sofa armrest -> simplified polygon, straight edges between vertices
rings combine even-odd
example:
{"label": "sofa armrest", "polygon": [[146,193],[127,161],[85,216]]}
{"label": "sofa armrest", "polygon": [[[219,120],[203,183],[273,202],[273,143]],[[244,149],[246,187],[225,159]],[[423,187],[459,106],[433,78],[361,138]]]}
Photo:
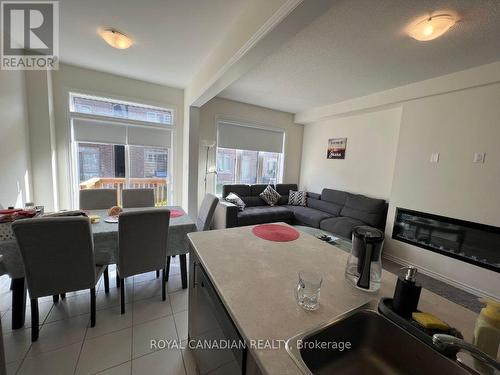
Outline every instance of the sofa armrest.
{"label": "sofa armrest", "polygon": [[214,215],[213,222],[213,229],[221,229],[235,227],[237,226],[237,221],[238,207],[234,204],[227,201],[223,199],[219,199]]}

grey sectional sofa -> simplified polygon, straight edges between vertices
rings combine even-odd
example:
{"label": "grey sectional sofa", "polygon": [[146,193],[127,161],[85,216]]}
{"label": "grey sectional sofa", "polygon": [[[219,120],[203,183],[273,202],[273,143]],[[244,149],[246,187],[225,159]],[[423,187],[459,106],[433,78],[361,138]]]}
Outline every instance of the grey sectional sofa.
{"label": "grey sectional sofa", "polygon": [[[275,188],[282,196],[277,205],[270,207],[258,196],[268,185],[244,185],[234,184],[224,186],[222,196],[216,209],[213,224],[216,229],[226,228],[282,221],[292,224],[298,224],[322,229],[346,238],[350,238],[355,227],[361,225],[367,225],[384,230],[388,206],[385,200],[370,198],[365,196],[327,188],[323,189],[321,194],[308,192],[306,206],[296,206],[288,205],[288,195],[290,190],[297,190],[297,184],[278,184]],[[246,204],[244,211],[239,211],[236,205],[228,202],[223,199],[231,192],[237,194]]]}

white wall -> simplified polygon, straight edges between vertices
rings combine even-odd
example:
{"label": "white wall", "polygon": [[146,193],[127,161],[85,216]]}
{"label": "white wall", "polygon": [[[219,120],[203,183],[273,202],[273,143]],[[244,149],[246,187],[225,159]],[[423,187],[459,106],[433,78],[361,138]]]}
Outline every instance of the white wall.
{"label": "white wall", "polygon": [[[284,129],[285,135],[285,154],[283,180],[284,183],[299,183],[303,130],[303,125],[294,123],[292,114],[219,98],[214,98],[200,108],[199,125],[199,140],[198,191],[199,203],[204,195],[204,180],[206,160],[206,149],[203,143],[215,143],[217,139],[217,119],[222,118],[242,121],[247,123]],[[214,193],[214,189],[215,183],[212,174],[207,181],[207,192]],[[215,147],[209,154],[209,163],[215,166]]]}
{"label": "white wall", "polygon": [[25,75],[23,71],[10,71],[0,70],[0,112],[1,116],[0,125],[0,202],[5,208],[9,206],[22,207],[26,201],[31,201],[32,197],[31,184],[31,174],[30,161],[27,104],[25,82]]}
{"label": "white wall", "polygon": [[[367,113],[323,120],[305,126],[302,154],[302,172],[300,176],[300,187],[306,190],[320,193],[323,188],[332,188],[386,199],[390,197],[401,115],[401,107]],[[326,159],[328,138],[342,138],[347,137],[346,159]]]}
{"label": "white wall", "polygon": [[[500,83],[483,87],[469,89],[408,102],[404,105],[387,226],[388,238],[392,231],[395,208],[402,207],[500,227]],[[398,258],[425,268],[432,273],[437,273],[471,287],[500,298],[500,275],[496,273],[394,240],[389,240],[386,247],[386,253]],[[486,152],[486,162],[482,164],[472,163],[474,152]],[[432,152],[440,152],[439,163],[435,164],[428,162]]]}
{"label": "white wall", "polygon": [[26,81],[28,109],[31,162],[32,171],[33,201],[36,205],[43,205],[47,211],[58,210],[57,165],[55,158],[55,128],[53,110],[52,75],[51,71],[34,71],[26,71]]}
{"label": "white wall", "polygon": [[[301,171],[301,186],[317,191],[326,186],[388,198],[390,204],[386,232],[385,256],[404,264],[414,264],[423,272],[475,293],[500,298],[500,274],[420,248],[391,239],[395,207],[402,207],[500,227],[500,122],[500,62],[410,85],[331,106],[309,110],[294,117],[306,120]],[[373,155],[370,139],[378,133],[381,147],[390,150],[393,160],[384,159],[386,167],[380,174],[380,181],[363,163],[380,162],[380,154]],[[346,161],[326,160],[325,153],[328,137],[348,137]],[[486,152],[486,163],[472,164],[473,152]],[[440,152],[439,164],[430,163],[430,154]],[[360,175],[347,166],[356,159],[356,165]],[[364,185],[359,179],[364,174],[369,177]],[[391,109],[380,109],[388,106],[400,107]],[[399,120],[399,139],[396,131]]]}
{"label": "white wall", "polygon": [[183,90],[137,80],[115,75],[64,64],[60,64],[59,70],[53,72],[53,82],[57,154],[60,208],[66,208],[70,207],[70,172],[69,145],[70,139],[68,109],[68,93],[71,91],[106,96],[119,99],[171,108],[175,110],[174,152],[173,156],[174,166],[174,204],[180,204],[182,191],[182,179],[183,171],[182,160],[184,113]]}

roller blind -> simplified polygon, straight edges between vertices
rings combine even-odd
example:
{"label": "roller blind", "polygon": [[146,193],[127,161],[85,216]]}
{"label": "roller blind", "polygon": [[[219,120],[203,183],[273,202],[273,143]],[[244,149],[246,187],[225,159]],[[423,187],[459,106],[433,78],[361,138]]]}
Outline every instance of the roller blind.
{"label": "roller blind", "polygon": [[73,119],[74,140],[80,142],[90,142],[120,144],[127,144],[141,146],[151,146],[167,148],[171,147],[171,131],[162,129],[143,127],[121,124],[115,124],[103,121],[98,121],[86,119]]}
{"label": "roller blind", "polygon": [[73,119],[74,140],[81,142],[113,143],[114,144],[126,144],[127,140],[126,131],[127,133],[127,126],[119,124],[112,124],[98,121],[83,119]]}
{"label": "roller blind", "polygon": [[261,151],[281,153],[283,152],[283,143],[284,135],[283,131],[276,130],[271,130],[234,124],[226,122],[218,122],[218,147],[256,151]]}
{"label": "roller blind", "polygon": [[140,127],[128,126],[128,144],[132,145],[149,146],[165,147],[169,148],[171,145],[171,131],[167,130],[158,129],[152,128]]}

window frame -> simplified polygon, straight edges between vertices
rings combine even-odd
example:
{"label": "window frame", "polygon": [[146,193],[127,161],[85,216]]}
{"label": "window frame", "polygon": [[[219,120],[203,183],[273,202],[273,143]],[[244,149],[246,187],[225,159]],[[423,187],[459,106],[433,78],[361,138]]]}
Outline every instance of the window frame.
{"label": "window frame", "polygon": [[[282,153],[276,153],[281,155],[278,162],[278,173],[277,184],[283,183],[286,164],[285,165],[287,138],[287,133],[285,128],[274,126],[268,124],[248,121],[226,116],[225,115],[217,114],[215,119],[216,139],[215,147],[213,147],[215,155],[213,160],[217,171],[218,171],[217,158],[217,151],[219,148],[218,144],[219,136],[219,123],[226,123],[253,128],[281,132],[283,133],[283,140]],[[236,152],[234,170],[235,177],[239,175],[239,169],[242,163],[238,161],[238,155]],[[259,174],[261,174],[263,167],[261,162],[262,158],[258,154],[257,177],[257,185],[259,182]],[[217,181],[218,175],[215,173],[213,180],[212,187],[214,194],[220,197],[220,194],[217,194]],[[239,180],[235,178],[235,183]],[[257,151],[260,152],[267,152],[265,151]],[[206,162],[209,163],[208,159]]]}
{"label": "window frame", "polygon": [[[99,119],[106,120],[125,121],[130,124],[134,124],[148,126],[154,126],[163,128],[174,129],[176,122],[176,112],[173,106],[164,107],[148,104],[141,101],[133,101],[115,98],[109,95],[102,96],[91,94],[87,94],[70,90],[68,93],[68,111],[69,117],[76,117],[81,116],[82,118]],[[131,119],[126,117],[110,116],[86,113],[79,112],[74,110],[72,97],[80,97],[86,99],[102,101],[106,101],[113,104],[113,113],[115,110],[115,105],[129,105],[145,109],[147,111],[148,109],[153,110],[167,111],[171,113],[171,119],[172,117],[171,124],[144,120]],[[146,112],[146,117],[148,117],[149,113],[154,114],[157,118],[158,113],[154,112]]]}
{"label": "window frame", "polygon": [[[78,195],[79,188],[78,153],[78,141],[74,141],[72,136],[73,132],[73,120],[85,119],[114,124],[149,128],[153,128],[161,130],[170,131],[171,135],[170,147],[165,147],[168,151],[168,162],[167,166],[169,173],[168,182],[168,200],[170,205],[177,204],[175,200],[176,194],[174,188],[176,179],[175,158],[177,148],[176,143],[176,109],[174,105],[161,106],[148,104],[141,100],[122,98],[110,95],[99,93],[85,93],[80,90],[66,89],[66,116],[69,135],[67,139],[68,145],[68,171],[70,178],[70,183],[68,188],[70,205],[72,209],[79,208]],[[72,111],[72,95],[78,96],[109,100],[119,103],[123,103],[158,109],[167,110],[171,112],[172,120],[172,124],[166,124],[123,118],[83,113]],[[125,168],[126,178],[130,178],[129,152],[128,141],[125,145],[125,155],[126,159]]]}
{"label": "window frame", "polygon": [[[232,173],[234,176],[234,180],[230,183],[239,184],[243,183],[241,180],[241,175],[243,160],[243,154],[245,151],[256,152],[256,179],[255,184],[263,184],[264,171],[265,167],[264,162],[264,153],[271,153],[266,151],[258,151],[234,149],[219,147],[215,147],[215,165],[218,173],[215,178],[214,190],[218,196],[217,191],[218,174],[227,173]],[[235,150],[234,164],[233,169],[223,170],[219,170],[218,157],[218,153],[219,149],[230,150]],[[275,184],[282,183],[284,174],[283,165],[284,153],[272,153],[278,155],[277,166],[277,175]],[[230,155],[223,155],[225,163],[225,158],[230,158]]]}

